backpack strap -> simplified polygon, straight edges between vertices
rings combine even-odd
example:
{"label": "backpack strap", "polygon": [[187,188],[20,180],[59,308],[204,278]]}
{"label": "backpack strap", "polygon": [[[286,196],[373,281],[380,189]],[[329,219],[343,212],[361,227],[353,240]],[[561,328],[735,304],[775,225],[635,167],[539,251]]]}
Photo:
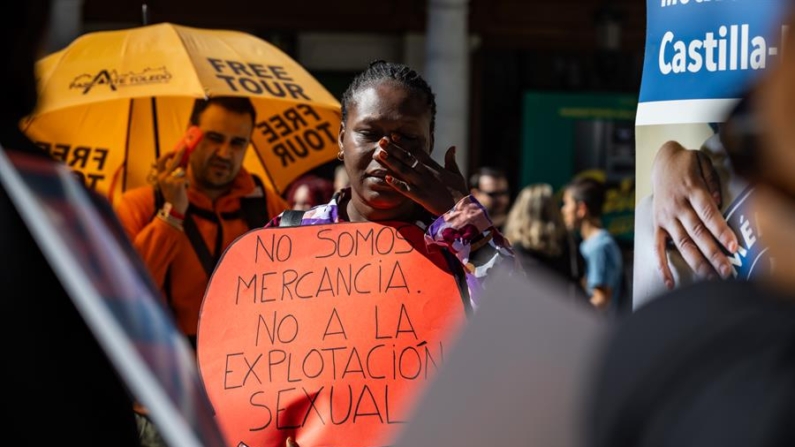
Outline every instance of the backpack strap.
{"label": "backpack strap", "polygon": [[252,195],[241,198],[241,210],[250,230],[251,229],[262,227],[268,223],[269,219],[267,205],[267,197],[263,181],[257,175],[251,174],[256,186],[255,191]]}
{"label": "backpack strap", "polygon": [[[183,228],[204,270],[209,277],[212,273],[215,266],[219,258],[213,256],[206,245],[196,224],[191,215],[194,211],[192,206],[189,205],[183,221]],[[164,196],[158,187],[154,189],[155,201],[154,216],[161,209],[165,202]],[[171,302],[169,282],[171,278],[167,278],[165,289],[168,301]],[[217,245],[219,245],[222,238],[221,228],[219,227]],[[216,216],[210,216],[217,221]]]}
{"label": "backpack strap", "polygon": [[279,226],[282,227],[289,227],[300,226],[305,211],[299,210],[285,210],[282,215]]}
{"label": "backpack strap", "polygon": [[471,317],[473,312],[469,289],[466,279],[466,274],[463,267],[458,259],[449,251],[445,247],[440,250],[444,256],[457,284],[464,308],[467,317]]}
{"label": "backpack strap", "polygon": [[[220,257],[222,236],[220,224],[215,214],[203,213],[189,204],[183,224],[184,230],[206,273],[210,276]],[[256,186],[252,195],[240,199],[240,211],[249,228],[251,229],[264,226],[268,221],[267,198],[262,180],[252,173],[252,178]],[[219,225],[218,237],[216,241],[216,256],[212,255],[204,242],[203,238],[191,215],[197,213],[206,219],[216,221]],[[164,196],[159,189],[155,187],[155,215],[165,202]],[[223,217],[237,217],[233,215]]]}
{"label": "backpack strap", "polygon": [[[187,211],[183,223],[184,230],[204,270],[209,279],[220,257],[220,250],[216,250],[217,256],[213,256],[210,252],[192,216]],[[216,245],[220,245],[220,241],[222,238],[222,233],[219,222],[219,228],[217,233],[219,237]]]}

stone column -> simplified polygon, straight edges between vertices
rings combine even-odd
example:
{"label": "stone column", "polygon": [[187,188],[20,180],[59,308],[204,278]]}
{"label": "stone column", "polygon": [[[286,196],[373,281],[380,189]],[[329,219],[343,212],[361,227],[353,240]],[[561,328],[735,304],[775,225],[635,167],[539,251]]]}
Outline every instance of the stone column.
{"label": "stone column", "polygon": [[50,18],[50,32],[46,48],[47,52],[53,52],[64,48],[82,33],[83,23],[82,16],[83,0],[53,0]]}
{"label": "stone column", "polygon": [[425,77],[436,94],[437,109],[435,131],[435,142],[433,156],[440,163],[444,163],[444,154],[448,147],[454,145],[457,149],[456,160],[464,176],[468,175],[468,156],[469,96],[469,77],[468,0],[429,0],[426,42],[426,50]]}

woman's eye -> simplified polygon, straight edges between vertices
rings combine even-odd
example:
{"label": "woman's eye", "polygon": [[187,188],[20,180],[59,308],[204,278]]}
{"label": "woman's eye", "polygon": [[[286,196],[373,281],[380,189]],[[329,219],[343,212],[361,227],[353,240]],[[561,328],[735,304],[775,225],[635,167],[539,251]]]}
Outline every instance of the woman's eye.
{"label": "woman's eye", "polygon": [[360,131],[359,133],[360,135],[368,140],[372,140],[373,141],[377,140],[381,137],[375,132],[369,131]]}

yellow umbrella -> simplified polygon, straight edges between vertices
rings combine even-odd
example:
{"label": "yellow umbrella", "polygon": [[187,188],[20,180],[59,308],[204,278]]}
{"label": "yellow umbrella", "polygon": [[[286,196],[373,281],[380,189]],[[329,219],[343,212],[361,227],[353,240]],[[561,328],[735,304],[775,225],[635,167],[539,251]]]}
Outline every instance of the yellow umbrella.
{"label": "yellow umbrella", "polygon": [[334,159],[337,151],[336,136],[340,121],[340,103],[300,65],[276,47],[255,36],[238,31],[201,29],[164,23],[127,29],[84,34],[64,49],[40,60],[37,65],[41,101],[36,111],[21,124],[25,133],[55,157],[63,160],[93,188],[113,199],[122,191],[145,183],[152,162],[161,154],[172,149],[186,129],[195,98],[218,96],[248,96],[257,108],[257,122],[244,166],[251,172],[258,174],[278,192],[303,173]]}

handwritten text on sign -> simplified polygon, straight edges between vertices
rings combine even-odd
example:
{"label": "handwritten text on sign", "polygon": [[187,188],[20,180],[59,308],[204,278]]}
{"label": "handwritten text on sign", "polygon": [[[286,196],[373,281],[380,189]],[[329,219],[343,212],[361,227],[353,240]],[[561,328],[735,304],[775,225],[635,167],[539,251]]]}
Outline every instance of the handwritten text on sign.
{"label": "handwritten text on sign", "polygon": [[307,445],[371,446],[388,444],[402,423],[407,420],[417,396],[441,366],[465,316],[461,296],[440,252],[427,253],[421,232],[415,225],[359,223],[255,230],[241,237],[226,251],[211,280],[204,301],[199,326],[199,360],[202,377],[230,445],[281,446],[288,435]]}

